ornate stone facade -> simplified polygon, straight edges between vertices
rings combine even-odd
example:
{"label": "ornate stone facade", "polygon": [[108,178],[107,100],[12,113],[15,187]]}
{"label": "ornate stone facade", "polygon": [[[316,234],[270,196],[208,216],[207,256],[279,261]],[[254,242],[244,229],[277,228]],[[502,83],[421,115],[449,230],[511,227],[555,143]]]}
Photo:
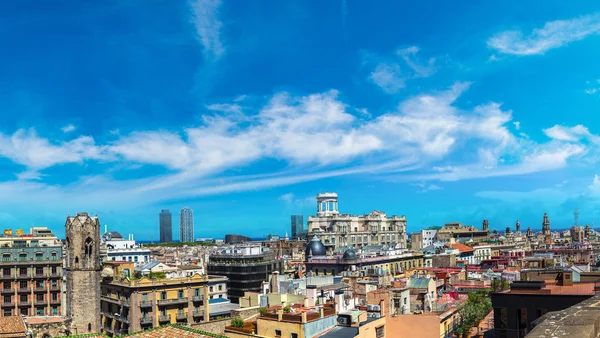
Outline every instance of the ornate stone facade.
{"label": "ornate stone facade", "polygon": [[360,216],[344,214],[339,214],[338,207],[337,194],[333,193],[322,193],[317,195],[317,216],[309,216],[308,221],[308,230],[310,235],[317,235],[330,253],[339,248],[350,246],[358,248],[370,245],[396,245],[400,248],[406,248],[407,243],[406,222],[406,216],[388,216],[382,211],[373,211],[369,214]]}
{"label": "ornate stone facade", "polygon": [[73,216],[68,216],[65,224],[66,232],[66,256],[67,292],[67,317],[71,322],[71,334],[96,333],[101,331],[100,300],[100,224],[97,216],[93,217],[83,212]]}

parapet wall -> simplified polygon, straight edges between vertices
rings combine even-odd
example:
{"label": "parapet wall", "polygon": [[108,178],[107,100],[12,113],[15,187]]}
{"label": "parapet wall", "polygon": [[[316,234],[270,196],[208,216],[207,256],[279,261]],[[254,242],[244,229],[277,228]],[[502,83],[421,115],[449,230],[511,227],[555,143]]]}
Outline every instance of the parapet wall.
{"label": "parapet wall", "polygon": [[597,295],[564,310],[554,312],[550,312],[541,317],[535,327],[526,337],[531,338],[575,337],[580,338],[593,338],[598,337],[600,330],[600,295]]}

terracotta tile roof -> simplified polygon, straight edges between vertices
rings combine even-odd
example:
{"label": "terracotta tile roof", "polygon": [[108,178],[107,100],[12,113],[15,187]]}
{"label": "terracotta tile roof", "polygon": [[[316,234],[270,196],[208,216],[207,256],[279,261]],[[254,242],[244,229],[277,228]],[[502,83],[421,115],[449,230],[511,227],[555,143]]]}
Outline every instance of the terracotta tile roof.
{"label": "terracotta tile roof", "polygon": [[26,327],[22,317],[20,316],[11,316],[9,317],[0,317],[0,337],[5,338],[14,338],[18,337],[20,338],[25,337]]}
{"label": "terracotta tile roof", "polygon": [[460,253],[467,252],[473,252],[474,250],[474,249],[466,245],[459,243],[454,243],[456,244],[452,244],[452,246],[454,249],[458,249]]}
{"label": "terracotta tile roof", "polygon": [[223,337],[223,336],[207,333],[197,330],[175,326],[164,326],[152,330],[144,331],[128,336],[132,338],[170,338],[174,337],[181,338],[202,338],[219,337]]}
{"label": "terracotta tile roof", "polygon": [[[131,338],[174,338],[172,337],[181,338],[227,338],[225,336],[201,331],[187,327],[184,327],[176,325],[166,325],[145,331],[142,331],[125,336]],[[84,334],[80,335],[59,338],[76,338],[80,337],[91,338],[107,338],[108,336],[101,334]],[[23,335],[18,337],[24,337]]]}

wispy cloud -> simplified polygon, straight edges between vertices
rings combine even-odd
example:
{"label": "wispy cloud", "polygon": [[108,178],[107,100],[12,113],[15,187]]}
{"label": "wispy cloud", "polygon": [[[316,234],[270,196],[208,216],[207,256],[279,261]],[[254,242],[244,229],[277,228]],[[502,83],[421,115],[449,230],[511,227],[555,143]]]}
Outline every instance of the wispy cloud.
{"label": "wispy cloud", "polygon": [[76,130],[76,128],[73,124],[69,124],[65,126],[60,129],[64,132],[62,133],[68,133]]}
{"label": "wispy cloud", "polygon": [[369,78],[372,82],[378,86],[384,91],[391,94],[397,92],[401,89],[405,87],[405,79],[401,73],[400,66],[396,64],[380,63],[375,68],[370,74]]}
{"label": "wispy cloud", "polygon": [[366,59],[364,63],[372,67],[372,70],[368,76],[369,80],[389,94],[397,93],[401,89],[405,87],[405,82],[410,79],[422,78],[432,76],[437,70],[435,63],[437,58],[429,58],[427,62],[423,62],[417,57],[420,50],[416,45],[410,47],[397,49],[392,57],[388,57],[371,54],[367,54]]}
{"label": "wispy cloud", "polygon": [[598,80],[594,81],[591,83],[588,81],[585,82],[589,85],[591,85],[591,87],[587,88],[584,92],[589,95],[593,95],[597,93],[600,93],[600,79],[596,79]]}
{"label": "wispy cloud", "polygon": [[597,13],[567,20],[560,20],[548,22],[541,28],[537,28],[527,35],[519,30],[509,30],[498,33],[488,39],[487,42],[488,47],[494,49],[499,53],[517,55],[533,55],[542,54],[552,49],[558,48],[571,42],[581,40],[590,35],[600,32],[600,14]]}
{"label": "wispy cloud", "polygon": [[[284,92],[276,93],[264,103],[239,109],[236,103],[222,103],[206,107],[217,113],[204,115],[200,125],[180,130],[144,130],[111,135],[112,141],[100,145],[87,135],[68,141],[55,141],[41,137],[34,130],[19,130],[12,135],[0,134],[0,155],[26,168],[19,175],[20,180],[39,180],[37,186],[27,182],[26,189],[42,189],[47,192],[62,188],[43,185],[44,169],[65,163],[83,163],[87,161],[102,161],[107,165],[123,162],[130,165],[162,167],[162,173],[118,182],[104,175],[85,178],[86,187],[98,187],[108,195],[119,194],[131,198],[141,198],[147,202],[284,186],[331,177],[369,173],[384,179],[399,177],[403,180],[420,183],[419,190],[425,192],[442,188],[431,180],[450,181],[498,176],[519,175],[562,168],[572,159],[584,156],[598,138],[583,126],[568,127],[556,126],[543,130],[552,139],[545,143],[537,143],[514,134],[512,112],[493,102],[463,109],[456,102],[471,84],[458,82],[445,90],[418,94],[401,102],[395,110],[362,119],[355,116],[360,109],[343,102],[336,90],[297,96]],[[245,168],[265,159],[276,163],[268,172],[250,176],[243,175]],[[73,183],[63,190],[78,189],[78,185]],[[472,153],[467,160],[455,154]],[[284,196],[282,200],[295,200],[295,196]]]}
{"label": "wispy cloud", "polygon": [[429,183],[421,182],[419,183],[414,183],[413,185],[417,187],[418,187],[417,193],[424,193],[432,191],[440,190],[444,189],[440,186],[435,184]]}
{"label": "wispy cloud", "polygon": [[221,5],[221,0],[190,0],[190,4],[193,10],[193,20],[198,38],[204,49],[205,60],[210,61],[216,61],[224,54],[226,50],[221,41],[221,35],[222,23],[219,19],[219,9]]}

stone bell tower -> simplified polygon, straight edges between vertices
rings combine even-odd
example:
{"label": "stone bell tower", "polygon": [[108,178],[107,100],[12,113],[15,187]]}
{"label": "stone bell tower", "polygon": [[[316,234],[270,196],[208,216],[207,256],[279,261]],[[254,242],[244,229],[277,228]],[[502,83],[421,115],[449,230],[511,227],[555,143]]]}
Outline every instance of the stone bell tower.
{"label": "stone bell tower", "polygon": [[71,334],[99,333],[101,328],[100,305],[100,224],[97,216],[93,217],[82,211],[75,216],[68,216],[65,224],[66,232],[66,267],[67,289],[67,306],[66,313],[71,322],[70,327]]}

